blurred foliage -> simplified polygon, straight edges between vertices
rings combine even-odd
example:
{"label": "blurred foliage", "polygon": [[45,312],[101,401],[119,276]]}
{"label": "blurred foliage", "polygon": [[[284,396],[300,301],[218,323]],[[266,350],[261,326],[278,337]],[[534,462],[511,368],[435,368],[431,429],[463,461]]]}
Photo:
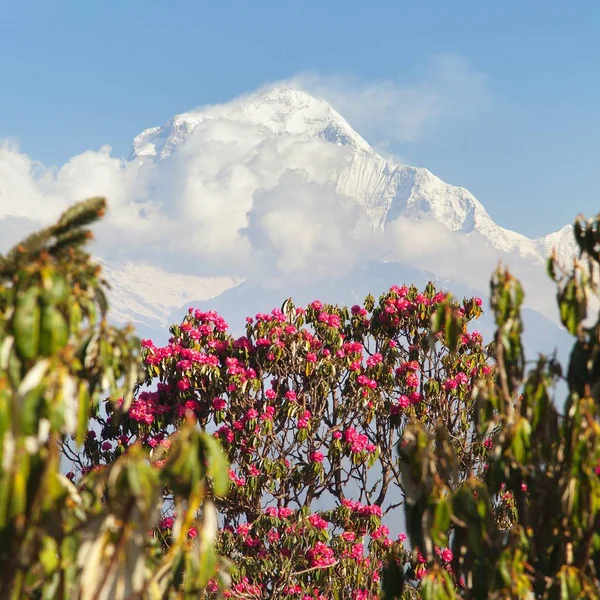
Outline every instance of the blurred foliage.
{"label": "blurred foliage", "polygon": [[[528,370],[523,351],[521,309],[524,297],[522,287],[506,268],[499,267],[491,280],[491,304],[497,327],[493,348],[497,377],[481,379],[474,393],[477,404],[474,428],[491,450],[483,478],[469,478],[457,489],[451,489],[443,466],[456,462],[453,445],[439,442],[447,435],[441,426],[434,437],[415,422],[405,428],[399,449],[406,499],[407,528],[415,553],[422,553],[427,563],[427,574],[421,585],[421,597],[442,600],[453,598],[484,599],[600,599],[600,425],[599,421],[600,359],[600,320],[588,323],[589,298],[599,299],[598,274],[600,270],[600,217],[588,221],[578,218],[574,234],[581,253],[570,271],[561,267],[555,254],[548,260],[548,271],[558,287],[557,298],[562,325],[576,338],[565,378],[569,392],[562,415],[553,400],[553,388],[558,378],[563,378],[561,366],[551,357],[540,356]],[[449,540],[453,555],[451,570],[461,585],[451,587],[433,549]],[[385,598],[400,596],[402,584],[385,590]],[[390,577],[398,571],[396,564],[389,566]]]}
{"label": "blurred foliage", "polygon": [[[109,465],[91,470],[76,483],[61,474],[61,449],[67,439],[82,444],[88,431],[89,419],[99,412],[100,402],[107,396],[121,399],[111,417],[117,419],[128,409],[142,379],[138,343],[130,328],[120,329],[107,325],[107,284],[84,247],[93,234],[86,227],[104,215],[106,204],[103,198],[94,198],[73,206],[52,226],[33,234],[0,259],[0,597],[57,599],[170,598],[199,597],[217,565],[213,544],[217,528],[215,507],[208,497],[211,489],[225,494],[228,486],[226,462],[214,440],[199,431],[192,417],[170,439],[169,455],[159,460],[138,444]],[[149,534],[158,524],[164,486],[173,488],[179,512],[173,543],[167,555],[155,550],[161,545]],[[197,537],[185,535],[197,522]],[[214,480],[207,486],[206,473]]]}

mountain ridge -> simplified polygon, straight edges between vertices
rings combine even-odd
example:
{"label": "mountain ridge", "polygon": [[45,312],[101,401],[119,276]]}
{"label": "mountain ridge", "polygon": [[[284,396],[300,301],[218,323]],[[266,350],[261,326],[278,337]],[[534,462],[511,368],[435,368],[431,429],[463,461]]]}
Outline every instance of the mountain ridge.
{"label": "mountain ridge", "polygon": [[175,116],[161,127],[153,127],[143,132],[134,139],[132,150],[132,160],[169,160],[196,130],[208,122],[221,120],[262,127],[266,136],[290,135],[306,139],[318,139],[348,149],[351,155],[348,167],[329,174],[337,192],[355,199],[361,204],[371,219],[374,228],[385,229],[388,224],[399,218],[419,219],[432,218],[452,231],[466,235],[479,234],[498,250],[543,262],[551,252],[552,247],[557,246],[567,261],[574,255],[576,249],[570,225],[540,238],[532,239],[500,226],[488,214],[483,204],[465,188],[448,184],[425,168],[396,164],[382,157],[325,101],[288,85],[279,85],[222,105],[202,108]]}

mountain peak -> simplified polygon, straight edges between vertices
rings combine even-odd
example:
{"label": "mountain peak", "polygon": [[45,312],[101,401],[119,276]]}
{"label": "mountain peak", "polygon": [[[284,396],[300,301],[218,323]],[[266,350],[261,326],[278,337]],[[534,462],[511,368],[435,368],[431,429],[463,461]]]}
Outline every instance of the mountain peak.
{"label": "mountain peak", "polygon": [[267,135],[289,135],[319,139],[339,145],[350,146],[358,150],[374,153],[368,143],[324,100],[317,98],[302,90],[287,84],[283,84],[267,88],[228,103],[203,107],[175,116],[162,126],[148,129],[134,139],[132,158],[167,158],[173,154],[176,147],[190,135],[196,128],[216,120],[234,122],[258,127]]}

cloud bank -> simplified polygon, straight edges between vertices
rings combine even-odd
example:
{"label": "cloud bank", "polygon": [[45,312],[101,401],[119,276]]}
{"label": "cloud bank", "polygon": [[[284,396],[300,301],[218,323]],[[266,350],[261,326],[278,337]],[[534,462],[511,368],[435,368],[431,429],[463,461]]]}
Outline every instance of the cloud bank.
{"label": "cloud bank", "polygon": [[[96,230],[95,252],[113,268],[139,263],[184,276],[258,279],[266,285],[280,287],[290,282],[319,282],[346,275],[359,266],[383,259],[410,265],[485,292],[499,255],[479,238],[456,235],[437,222],[400,219],[387,224],[385,231],[374,229],[362,206],[354,199],[338,193],[331,182],[331,174],[345,169],[353,158],[350,149],[323,141],[286,134],[274,136],[255,125],[217,118],[201,122],[168,159],[157,161],[127,161],[114,157],[109,146],[77,155],[60,167],[46,167],[7,143],[0,147],[0,253],[34,228],[52,220],[71,203],[90,196],[103,195],[109,199],[109,214]],[[388,81],[368,84],[341,78],[300,77],[301,86],[325,98],[360,130],[405,142],[416,139],[445,120],[481,105],[487,96],[486,80],[457,57],[443,57],[433,64],[425,80],[406,88]],[[547,303],[535,290],[542,289],[543,271],[514,259],[523,273],[535,281],[530,303],[548,314]]]}

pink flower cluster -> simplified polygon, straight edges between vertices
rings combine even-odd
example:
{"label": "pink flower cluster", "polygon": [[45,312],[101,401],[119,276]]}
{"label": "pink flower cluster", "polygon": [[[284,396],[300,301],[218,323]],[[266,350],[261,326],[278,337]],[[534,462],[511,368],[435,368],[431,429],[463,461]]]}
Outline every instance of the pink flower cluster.
{"label": "pink flower cluster", "polygon": [[228,598],[231,597],[237,597],[262,598],[262,586],[259,584],[250,584],[248,577],[244,576],[239,582],[232,586],[232,589],[224,592],[224,597]]}
{"label": "pink flower cluster", "polygon": [[318,320],[319,322],[324,323],[328,325],[333,328],[338,329],[341,325],[341,320],[339,316],[335,314],[331,314],[323,311],[319,313]]}
{"label": "pink flower cluster", "polygon": [[365,450],[369,453],[375,452],[376,446],[368,441],[368,437],[364,434],[358,433],[355,428],[349,426],[344,433],[344,440],[350,447],[350,451],[354,453],[359,453]]}
{"label": "pink flower cluster", "polygon": [[376,381],[372,379],[370,379],[366,376],[361,374],[357,377],[357,381],[359,385],[365,388],[368,388],[372,390],[377,389],[378,386]]}
{"label": "pink flower cluster", "polygon": [[323,518],[316,514],[311,514],[308,518],[308,520],[312,526],[318,529],[326,530],[328,526],[328,523]]}
{"label": "pink flower cluster", "polygon": [[322,463],[324,459],[324,455],[321,451],[315,451],[310,453],[309,458],[311,462],[316,463]]}
{"label": "pink flower cluster", "polygon": [[282,519],[288,518],[294,514],[294,512],[292,509],[285,507],[278,508],[274,507],[268,507],[265,511],[265,515],[272,517]]}
{"label": "pink flower cluster", "polygon": [[230,479],[236,486],[240,487],[245,486],[246,482],[245,478],[241,477],[238,477],[234,471],[230,469],[229,473],[229,477]]}
{"label": "pink flower cluster", "polygon": [[335,563],[336,561],[333,550],[324,543],[319,541],[320,542],[316,542],[315,546],[308,551],[307,555],[312,567],[326,567]]}
{"label": "pink flower cluster", "polygon": [[366,516],[373,515],[380,517],[382,516],[382,511],[380,506],[376,505],[362,505],[360,502],[349,499],[342,499],[342,505],[362,516]]}
{"label": "pink flower cluster", "polygon": [[307,410],[302,413],[302,415],[298,420],[298,429],[303,429],[307,428],[311,417],[311,412]]}

